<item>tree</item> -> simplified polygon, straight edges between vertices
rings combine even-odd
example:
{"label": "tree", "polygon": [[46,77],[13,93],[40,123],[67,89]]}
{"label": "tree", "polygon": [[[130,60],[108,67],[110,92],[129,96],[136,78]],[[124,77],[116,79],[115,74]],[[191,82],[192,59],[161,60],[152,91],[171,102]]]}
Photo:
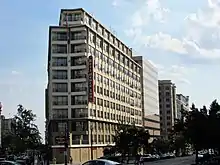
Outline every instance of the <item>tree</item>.
{"label": "tree", "polygon": [[146,150],[148,146],[148,141],[150,137],[149,132],[143,128],[139,128],[134,125],[129,125],[121,124],[118,128],[116,132],[114,140],[116,145],[116,148],[117,152],[122,154],[122,158],[126,157],[124,156],[126,155],[136,157],[137,155],[141,150],[141,149],[145,149]]}
{"label": "tree", "polygon": [[169,140],[163,138],[159,138],[154,140],[153,139],[152,145],[153,149],[154,147],[157,153],[165,153],[169,152],[171,148],[169,147],[171,147],[170,142]]}
{"label": "tree", "polygon": [[12,134],[3,137],[3,144],[9,144],[11,145],[8,145],[9,150],[11,150],[15,153],[23,152],[28,149],[34,149],[40,145],[41,143],[41,138],[40,133],[38,129],[37,125],[33,124],[36,119],[36,115],[30,110],[25,109],[22,105],[18,105],[17,113],[14,117],[14,122],[12,122],[12,130],[13,130]]}

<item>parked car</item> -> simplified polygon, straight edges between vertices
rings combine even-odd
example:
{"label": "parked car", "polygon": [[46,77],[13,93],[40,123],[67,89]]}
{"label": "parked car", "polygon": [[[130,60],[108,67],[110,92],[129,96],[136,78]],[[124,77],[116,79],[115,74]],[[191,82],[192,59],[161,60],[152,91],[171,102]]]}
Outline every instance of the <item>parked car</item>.
{"label": "parked car", "polygon": [[104,156],[97,159],[101,159],[110,160],[116,162],[121,162],[121,156]]}
{"label": "parked car", "polygon": [[12,161],[0,161],[0,165],[21,165],[17,163]]}
{"label": "parked car", "polygon": [[146,162],[154,160],[154,157],[150,154],[146,154],[140,157],[140,162]]}
{"label": "parked car", "polygon": [[103,159],[98,159],[96,160],[91,160],[84,163],[81,165],[123,165],[120,163],[109,160]]}

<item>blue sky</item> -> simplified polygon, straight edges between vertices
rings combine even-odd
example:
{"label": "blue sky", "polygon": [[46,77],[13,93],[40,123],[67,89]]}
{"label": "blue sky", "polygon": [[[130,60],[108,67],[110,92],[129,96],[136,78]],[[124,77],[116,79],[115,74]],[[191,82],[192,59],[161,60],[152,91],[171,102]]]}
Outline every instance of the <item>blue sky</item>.
{"label": "blue sky", "polygon": [[44,129],[44,89],[46,85],[47,78],[46,67],[47,62],[48,30],[48,25],[58,25],[59,13],[61,8],[76,8],[81,7],[91,13],[107,27],[113,28],[116,32],[118,37],[134,49],[135,54],[144,56],[150,60],[158,67],[160,78],[167,79],[172,79],[176,85],[178,93],[182,93],[190,96],[191,102],[195,102],[199,107],[204,104],[209,105],[212,100],[220,96],[218,88],[220,80],[218,73],[220,69],[220,47],[219,43],[220,31],[220,4],[218,0],[187,0],[183,1],[171,0],[70,0],[40,0],[36,1],[24,0],[19,1],[11,0],[1,0],[0,11],[0,20],[1,24],[0,29],[0,73],[1,77],[0,84],[0,101],[4,104],[3,114],[7,116],[11,116],[15,114],[17,105],[22,104],[27,108],[32,109],[38,116],[37,122],[42,133]]}

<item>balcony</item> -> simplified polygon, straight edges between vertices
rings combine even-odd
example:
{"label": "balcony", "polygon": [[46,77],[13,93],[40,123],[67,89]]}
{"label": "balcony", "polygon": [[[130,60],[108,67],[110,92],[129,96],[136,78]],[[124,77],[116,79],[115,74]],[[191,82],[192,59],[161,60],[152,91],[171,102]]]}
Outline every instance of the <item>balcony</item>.
{"label": "balcony", "polygon": [[86,65],[87,63],[86,58],[71,58],[71,69],[75,69],[73,70],[80,69],[86,69]]}
{"label": "balcony", "polygon": [[74,74],[76,75],[71,75],[72,82],[75,82],[73,83],[78,82],[82,82],[87,81],[87,74]]}
{"label": "balcony", "polygon": [[77,57],[86,56],[87,49],[85,48],[74,48],[76,49],[71,49],[71,56]]}
{"label": "balcony", "polygon": [[81,34],[77,36],[73,36],[71,39],[71,44],[85,44],[87,40],[85,39],[87,39],[86,34],[80,33]]}
{"label": "balcony", "polygon": [[53,114],[53,119],[68,119],[68,114]]}
{"label": "balcony", "polygon": [[87,88],[85,87],[75,87],[72,91],[72,95],[86,95],[87,93]]}

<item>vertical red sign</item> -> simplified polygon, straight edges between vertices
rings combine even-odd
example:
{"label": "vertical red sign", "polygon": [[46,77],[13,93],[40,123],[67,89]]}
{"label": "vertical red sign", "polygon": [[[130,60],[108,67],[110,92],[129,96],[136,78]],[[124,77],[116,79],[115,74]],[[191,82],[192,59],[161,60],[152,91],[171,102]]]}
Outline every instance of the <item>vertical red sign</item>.
{"label": "vertical red sign", "polygon": [[88,66],[89,64],[88,69],[88,89],[89,87],[88,92],[88,101],[93,103],[94,101],[94,76],[93,71],[94,65],[93,56],[89,56],[89,59]]}

